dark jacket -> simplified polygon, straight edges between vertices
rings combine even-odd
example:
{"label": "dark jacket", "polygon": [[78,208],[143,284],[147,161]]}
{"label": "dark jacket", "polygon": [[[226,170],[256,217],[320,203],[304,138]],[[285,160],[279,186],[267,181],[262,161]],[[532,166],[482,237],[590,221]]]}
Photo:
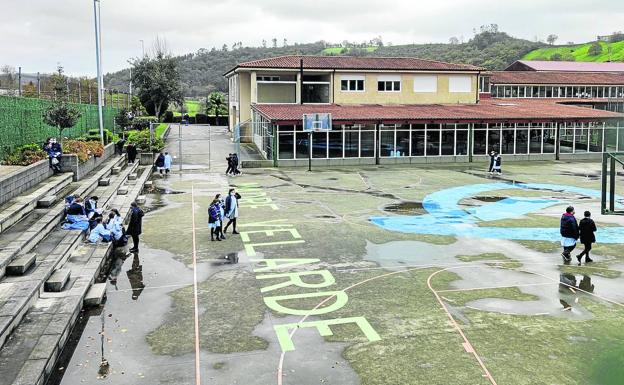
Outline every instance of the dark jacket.
{"label": "dark jacket", "polygon": [[133,145],[128,145],[126,149],[128,157],[131,159],[132,159],[136,158],[137,152],[137,150],[135,146]]}
{"label": "dark jacket", "polygon": [[86,215],[86,212],[84,207],[80,204],[76,202],[73,202],[67,209],[66,213],[69,215]]}
{"label": "dark jacket", "polygon": [[140,235],[142,232],[142,218],[144,215],[143,211],[137,207],[131,209],[131,215],[129,224],[126,233],[130,235]]}
{"label": "dark jacket", "polygon": [[156,160],[155,164],[157,168],[158,167],[164,167],[165,159],[164,155],[162,154],[160,154]]}
{"label": "dark jacket", "polygon": [[560,227],[560,233],[562,237],[577,239],[579,238],[579,232],[578,225],[576,219],[573,214],[564,213],[561,218]]}
{"label": "dark jacket", "polygon": [[221,220],[220,210],[218,205],[212,204],[209,207],[208,211],[209,219],[209,223],[214,223]]}
{"label": "dark jacket", "polygon": [[[225,200],[225,209],[224,211],[226,214],[230,212],[232,203],[232,198],[229,194]],[[237,200],[239,200],[241,199],[241,195],[237,193],[235,193],[235,196]]]}
{"label": "dark jacket", "polygon": [[496,166],[501,166],[502,162],[502,158],[501,156],[497,156],[494,160],[495,167]]}
{"label": "dark jacket", "polygon": [[598,230],[597,229],[594,221],[590,218],[583,218],[579,223],[578,227],[580,235],[580,240],[582,244],[591,243],[595,243],[596,241],[594,232]]}

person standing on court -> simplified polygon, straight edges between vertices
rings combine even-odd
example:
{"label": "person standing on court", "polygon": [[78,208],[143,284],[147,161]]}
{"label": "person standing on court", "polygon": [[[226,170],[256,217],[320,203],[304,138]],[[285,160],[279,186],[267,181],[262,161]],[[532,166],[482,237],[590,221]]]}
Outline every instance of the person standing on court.
{"label": "person standing on court", "polygon": [[165,172],[167,175],[170,171],[172,164],[173,159],[172,159],[171,155],[167,152],[165,152],[164,157],[164,164]]}
{"label": "person standing on court", "polygon": [[562,237],[561,244],[563,248],[562,257],[565,263],[569,263],[571,259],[570,254],[576,246],[576,242],[579,237],[579,231],[577,221],[574,215],[575,211],[573,206],[568,206],[565,213],[562,215],[560,223],[560,233]]}
{"label": "person standing on court", "polygon": [[502,159],[501,155],[497,153],[495,156],[494,161],[494,163],[492,167],[492,172],[498,174],[496,175],[501,175],[502,173]]}
{"label": "person standing on court", "polygon": [[488,172],[491,174],[493,171],[493,169],[495,161],[496,153],[495,151],[492,151],[489,153],[490,161],[488,169]]}
{"label": "person standing on court", "polygon": [[129,143],[126,148],[126,152],[128,157],[128,162],[133,164],[135,162],[137,154],[137,150],[135,145],[133,143]]}
{"label": "person standing on court", "polygon": [[240,194],[237,193],[233,187],[229,192],[228,196],[225,201],[225,215],[229,220],[223,231],[224,235],[227,231],[228,228],[232,223],[233,227],[233,234],[239,234],[236,229],[237,219],[239,215],[238,202],[241,198]]}
{"label": "person standing on court", "polygon": [[210,229],[211,241],[215,241],[214,237],[216,234],[217,241],[222,241],[220,231],[222,218],[221,215],[221,211],[219,207],[219,201],[216,197],[212,202],[208,209],[208,216],[209,218],[208,225]]}
{"label": "person standing on court", "polygon": [[144,213],[138,206],[136,202],[131,202],[131,215],[129,224],[126,233],[132,237],[133,243],[133,247],[128,251],[133,252],[139,252],[139,237],[142,232],[142,220]]}
{"label": "person standing on court", "polygon": [[595,223],[591,218],[591,213],[588,211],[584,211],[584,218],[580,221],[578,226],[580,235],[580,242],[584,245],[584,249],[581,253],[576,256],[579,266],[581,265],[582,257],[585,256],[585,262],[590,263],[594,261],[590,257],[590,251],[592,248],[592,243],[596,242],[595,234],[594,234],[597,230]]}
{"label": "person standing on court", "polygon": [[163,153],[161,151],[158,156],[155,162],[155,166],[162,177],[163,173],[165,165],[165,157]]}

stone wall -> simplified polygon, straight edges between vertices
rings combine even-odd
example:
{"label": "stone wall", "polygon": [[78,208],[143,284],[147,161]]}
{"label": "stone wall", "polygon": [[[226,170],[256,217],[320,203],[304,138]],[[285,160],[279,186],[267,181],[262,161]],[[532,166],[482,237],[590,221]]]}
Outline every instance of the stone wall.
{"label": "stone wall", "polygon": [[95,157],[91,158],[85,162],[81,163],[76,155],[72,154],[66,154],[62,155],[61,166],[63,172],[72,172],[74,175],[74,181],[78,181],[84,178],[89,173],[98,167],[113,156],[115,156],[115,145],[112,143],[104,147],[104,152],[102,157]]}
{"label": "stone wall", "polygon": [[0,177],[0,205],[34,187],[52,175],[53,173],[49,166],[49,161],[46,159],[22,168],[4,176]]}

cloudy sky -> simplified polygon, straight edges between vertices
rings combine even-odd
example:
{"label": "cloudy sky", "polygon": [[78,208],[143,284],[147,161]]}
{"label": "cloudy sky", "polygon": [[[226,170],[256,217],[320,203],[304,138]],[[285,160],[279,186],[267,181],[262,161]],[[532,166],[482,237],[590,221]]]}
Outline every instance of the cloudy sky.
{"label": "cloudy sky", "polygon": [[[528,39],[544,38],[552,32],[560,36],[559,43],[589,41],[597,35],[624,29],[624,1],[610,0],[521,0],[438,0],[434,1],[410,0],[189,0],[101,0],[103,40],[103,64],[105,73],[126,67],[128,58],[141,55],[141,40],[145,40],[146,50],[157,35],[166,39],[169,49],[176,54],[194,52],[201,48],[218,47],[240,41],[247,46],[259,46],[263,39],[294,42],[368,40],[379,35],[394,44],[409,43],[445,42],[452,36],[471,38],[473,28],[494,22],[511,35]],[[51,72],[60,62],[71,75],[93,75],[95,71],[93,0],[2,0],[0,15],[0,65],[22,66],[24,72]]]}

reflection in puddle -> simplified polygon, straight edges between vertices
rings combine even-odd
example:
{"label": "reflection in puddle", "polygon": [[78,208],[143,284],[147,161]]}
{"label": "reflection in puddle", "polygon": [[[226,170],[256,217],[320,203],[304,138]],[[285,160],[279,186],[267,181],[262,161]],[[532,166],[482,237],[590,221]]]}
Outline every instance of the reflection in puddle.
{"label": "reflection in puddle", "polygon": [[130,283],[132,290],[132,299],[137,300],[145,287],[143,283],[143,268],[140,262],[138,253],[134,253],[133,261],[132,266],[126,273]]}
{"label": "reflection in puddle", "polygon": [[185,192],[180,191],[176,191],[171,189],[167,187],[153,187],[150,191],[151,193],[158,194],[172,195],[173,194],[184,194]]}
{"label": "reflection in puddle", "polygon": [[388,212],[395,214],[410,215],[417,215],[424,214],[425,211],[421,202],[412,202],[408,201],[404,202],[389,204],[383,207],[382,210]]}

